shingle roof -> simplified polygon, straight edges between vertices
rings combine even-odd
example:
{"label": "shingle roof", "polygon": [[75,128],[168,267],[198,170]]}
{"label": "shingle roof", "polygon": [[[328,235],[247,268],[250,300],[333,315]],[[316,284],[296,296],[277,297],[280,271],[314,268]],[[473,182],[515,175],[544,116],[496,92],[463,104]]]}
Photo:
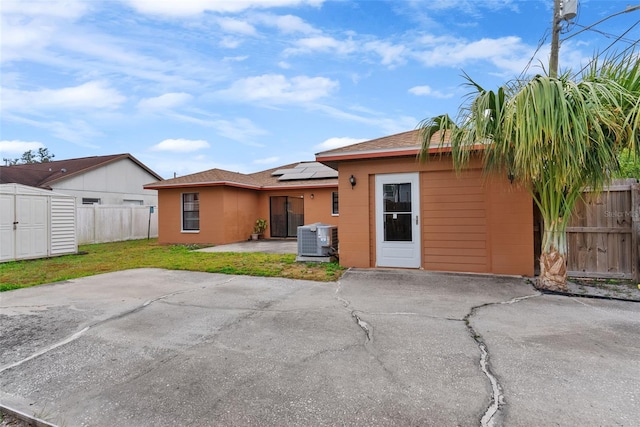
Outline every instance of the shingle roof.
{"label": "shingle roof", "polygon": [[17,183],[34,187],[46,188],[50,189],[52,184],[56,182],[97,168],[122,159],[129,159],[156,178],[160,180],[163,178],[150,169],[130,154],[129,153],[120,154],[79,158],[46,162],[45,163],[22,164],[7,166],[0,166],[0,183]]}
{"label": "shingle roof", "polygon": [[[422,140],[421,129],[414,130],[400,133],[371,140],[335,149],[322,152],[316,154],[316,160],[334,169],[337,169],[337,162],[341,160],[347,160],[371,158],[401,157],[407,157],[419,155],[422,145]],[[438,151],[447,146],[446,141],[442,148],[440,141],[440,132],[435,132],[432,136],[430,142],[430,152],[434,151]]]}
{"label": "shingle roof", "polygon": [[317,157],[322,157],[337,154],[351,153],[367,151],[382,151],[395,150],[405,148],[414,148],[419,149],[421,145],[420,136],[420,130],[414,130],[375,139],[347,146],[321,152],[316,154]]}
{"label": "shingle roof", "polygon": [[[197,186],[210,186],[225,185],[259,189],[294,187],[310,187],[337,186],[337,173],[329,168],[317,162],[299,162],[250,174],[245,174],[219,169],[213,169],[144,185],[146,189],[179,188]],[[291,179],[280,179],[285,175],[285,171],[295,172],[295,168],[314,170],[313,174],[305,177],[299,176],[290,176]],[[331,177],[323,177],[328,174]]]}

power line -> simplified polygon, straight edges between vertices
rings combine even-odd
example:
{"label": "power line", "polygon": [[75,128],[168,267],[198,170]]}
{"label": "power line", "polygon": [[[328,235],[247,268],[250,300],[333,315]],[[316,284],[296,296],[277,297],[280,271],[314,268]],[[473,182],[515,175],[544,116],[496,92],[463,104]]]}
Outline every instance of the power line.
{"label": "power line", "polygon": [[[598,57],[604,53],[633,29],[635,27],[640,24],[640,20],[638,20],[621,35],[612,42],[601,52],[599,52]],[[619,57],[626,52],[631,50],[636,45],[640,43],[640,40],[636,40],[629,46],[623,50],[620,54],[616,55],[615,59]],[[593,64],[597,57],[595,57],[584,66],[581,70],[574,74],[574,76],[580,74],[592,64]]]}
{"label": "power line", "polygon": [[576,36],[581,33],[588,30],[597,25],[613,17],[626,13],[632,12],[640,9],[640,4],[635,6],[628,6],[625,10],[615,13],[604,18],[570,35],[559,41],[563,42],[571,38]]}
{"label": "power line", "polygon": [[[588,28],[579,24],[574,24],[577,26],[599,34],[605,37],[609,38],[613,38],[620,37],[613,34],[609,33],[599,30],[592,28]],[[635,43],[638,41],[637,40],[625,38],[620,38],[617,40],[629,43]]]}
{"label": "power line", "polygon": [[538,45],[535,50],[524,69],[523,70],[518,76],[518,80],[521,80],[528,71],[531,65],[531,64],[543,45],[545,44],[550,34],[548,28],[547,28],[538,43]]}

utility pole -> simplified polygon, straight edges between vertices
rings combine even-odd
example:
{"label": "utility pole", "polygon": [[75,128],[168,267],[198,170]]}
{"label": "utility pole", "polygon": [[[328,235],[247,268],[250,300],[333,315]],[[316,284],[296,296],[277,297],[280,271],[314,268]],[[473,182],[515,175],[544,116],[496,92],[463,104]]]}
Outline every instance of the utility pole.
{"label": "utility pole", "polygon": [[559,45],[560,23],[561,19],[560,18],[560,0],[554,0],[553,20],[552,27],[552,37],[550,57],[549,64],[549,76],[553,78],[557,78],[558,72]]}
{"label": "utility pole", "polygon": [[[561,23],[565,20],[568,22],[576,17],[577,7],[578,0],[554,0],[551,49],[549,63],[549,76],[557,79],[559,66],[559,57],[560,41],[559,37],[561,29]],[[612,14],[590,25],[563,39],[564,41],[581,33],[613,17],[623,14],[640,10],[640,5],[630,6],[628,5],[625,10]]]}

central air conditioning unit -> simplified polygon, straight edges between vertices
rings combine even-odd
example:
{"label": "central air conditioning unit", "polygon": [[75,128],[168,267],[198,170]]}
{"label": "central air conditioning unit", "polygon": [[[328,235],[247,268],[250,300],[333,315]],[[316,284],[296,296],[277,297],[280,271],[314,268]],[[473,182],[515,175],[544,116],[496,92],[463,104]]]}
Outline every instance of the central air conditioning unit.
{"label": "central air conditioning unit", "polygon": [[337,226],[319,223],[307,225],[297,227],[298,256],[311,256],[326,257],[331,256],[337,253],[338,245],[338,235]]}

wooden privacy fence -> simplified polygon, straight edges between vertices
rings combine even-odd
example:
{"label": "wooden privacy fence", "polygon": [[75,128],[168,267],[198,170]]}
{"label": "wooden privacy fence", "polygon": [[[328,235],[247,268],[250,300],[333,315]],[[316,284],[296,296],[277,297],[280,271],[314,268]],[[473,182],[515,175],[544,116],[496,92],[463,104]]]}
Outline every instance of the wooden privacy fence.
{"label": "wooden privacy fence", "polygon": [[150,206],[114,205],[97,205],[77,206],[76,225],[76,232],[78,244],[102,243],[147,238],[148,234],[152,237],[158,237],[158,223],[157,206],[150,214]]}
{"label": "wooden privacy fence", "polygon": [[607,278],[620,278],[640,280],[640,185],[635,178],[615,181],[600,194],[585,193],[583,199],[578,202],[568,225],[567,230],[568,258],[568,275],[576,277]]}

